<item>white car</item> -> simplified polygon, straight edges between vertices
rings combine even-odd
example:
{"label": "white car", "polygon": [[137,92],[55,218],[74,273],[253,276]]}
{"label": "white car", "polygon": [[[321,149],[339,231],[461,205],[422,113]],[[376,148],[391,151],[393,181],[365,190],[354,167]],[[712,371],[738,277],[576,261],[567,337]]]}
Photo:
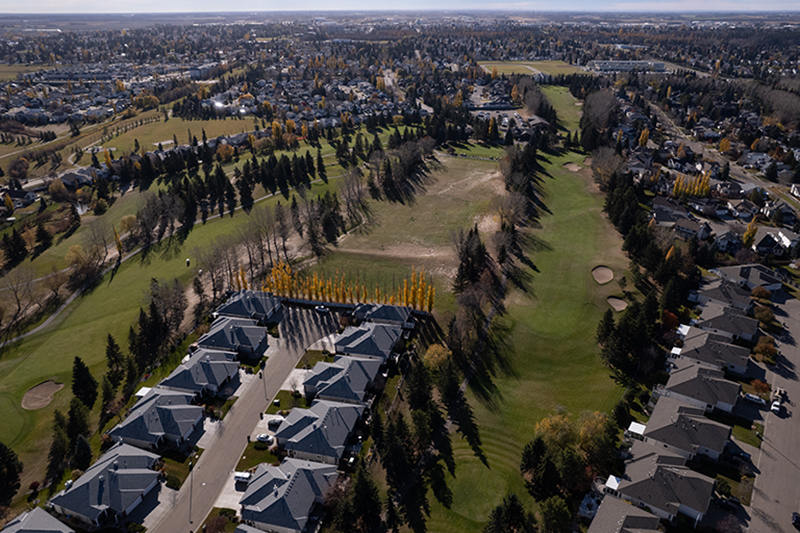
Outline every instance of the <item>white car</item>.
{"label": "white car", "polygon": [[319,305],[315,306],[315,312],[322,314],[326,314],[330,312],[329,308],[323,305]]}
{"label": "white car", "polygon": [[269,444],[272,444],[274,440],[274,437],[270,435],[266,434],[259,434],[256,438],[257,441]]}
{"label": "white car", "polygon": [[759,405],[765,406],[767,403],[764,399],[758,396],[751,393],[746,393],[744,396],[745,400],[755,403]]}
{"label": "white car", "polygon": [[780,402],[776,400],[777,401],[772,402],[770,410],[774,413],[779,414],[781,409],[781,404]]}

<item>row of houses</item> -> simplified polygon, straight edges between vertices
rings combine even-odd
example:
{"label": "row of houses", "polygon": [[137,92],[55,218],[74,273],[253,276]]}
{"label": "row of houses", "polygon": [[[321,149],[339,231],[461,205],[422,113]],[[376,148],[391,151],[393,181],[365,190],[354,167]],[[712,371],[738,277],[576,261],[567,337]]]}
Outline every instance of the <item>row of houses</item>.
{"label": "row of houses", "polygon": [[732,342],[741,339],[753,342],[758,334],[758,322],[745,313],[752,307],[751,291],[757,286],[772,291],[780,288],[780,281],[773,271],[761,265],[741,265],[713,270],[718,277],[693,295],[702,312],[690,325],[682,325],[678,332],[680,341],[669,357],[670,374],[667,383],[653,389],[654,407],[646,424],[633,421],[625,434],[631,443],[624,476],[609,476],[603,487],[604,493],[614,498],[603,498],[588,533],[659,531],[659,520],[674,521],[680,513],[698,524],[707,513],[716,489],[716,481],[688,467],[687,462],[702,456],[712,461],[719,461],[731,441],[731,427],[707,417],[707,413],[718,411],[732,413],[741,395],[740,383],[726,379],[726,371],[745,376],[748,370],[749,350]]}
{"label": "row of houses", "polygon": [[237,533],[254,533],[262,531],[273,531],[283,533],[299,533],[305,530],[329,489],[338,479],[337,467],[347,455],[357,453],[361,443],[353,436],[357,426],[368,414],[371,396],[377,392],[375,384],[381,370],[390,358],[405,333],[415,327],[410,308],[377,304],[360,304],[350,313],[358,325],[347,327],[333,339],[335,354],[333,362],[318,362],[303,382],[306,398],[314,398],[309,409],[293,408],[281,422],[275,433],[276,445],[284,449],[288,455],[279,466],[258,465],[240,501],[242,522],[237,529]]}
{"label": "row of houses", "polygon": [[[280,307],[281,301],[268,293],[242,291],[233,295],[217,311],[218,316],[207,334],[199,339],[197,349],[185,358],[175,370],[155,387],[142,389],[137,394],[138,399],[121,422],[107,432],[115,444],[76,481],[70,482],[48,502],[48,508],[58,515],[91,528],[109,525],[122,525],[127,517],[159,483],[160,452],[169,449],[183,449],[203,423],[204,411],[201,402],[213,397],[227,394],[226,386],[238,379],[240,359],[266,350],[266,330],[264,325]],[[11,531],[39,531],[28,528]]]}

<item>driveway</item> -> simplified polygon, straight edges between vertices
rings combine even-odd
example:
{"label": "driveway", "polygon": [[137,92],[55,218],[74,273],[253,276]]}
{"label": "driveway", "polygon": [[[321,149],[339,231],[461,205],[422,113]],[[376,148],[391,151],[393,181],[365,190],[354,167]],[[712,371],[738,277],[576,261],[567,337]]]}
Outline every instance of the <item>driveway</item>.
{"label": "driveway", "polygon": [[337,330],[339,325],[339,314],[333,311],[325,315],[318,314],[312,309],[284,307],[279,328],[279,338],[271,341],[278,349],[271,353],[263,371],[264,379],[256,379],[238,390],[240,397],[217,429],[216,437],[202,455],[187,483],[183,484],[170,513],[154,523],[147,531],[158,533],[184,533],[197,530],[219,498],[247,443],[247,438],[261,419],[259,415],[265,411],[269,403],[299,361],[307,347],[317,340]]}
{"label": "driveway", "polygon": [[800,478],[800,411],[796,408],[800,398],[800,383],[796,373],[800,358],[800,349],[794,339],[800,339],[800,301],[779,293],[775,299],[779,308],[776,312],[783,311],[781,318],[789,333],[788,342],[781,342],[778,364],[767,371],[767,378],[773,387],[783,387],[788,394],[779,415],[768,411],[763,412],[765,431],[761,449],[756,461],[757,474],[753,494],[749,531],[761,533],[794,531],[791,521],[792,512],[800,510],[800,492],[798,482]]}

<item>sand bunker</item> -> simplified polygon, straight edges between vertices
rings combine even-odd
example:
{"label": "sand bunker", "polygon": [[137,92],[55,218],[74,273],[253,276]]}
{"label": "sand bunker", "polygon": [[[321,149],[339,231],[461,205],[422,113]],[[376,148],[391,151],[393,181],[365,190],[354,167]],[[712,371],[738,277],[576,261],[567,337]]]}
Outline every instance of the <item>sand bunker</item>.
{"label": "sand bunker", "polygon": [[605,266],[599,266],[592,269],[592,274],[596,282],[602,285],[608,283],[613,280],[613,271],[609,268]]}
{"label": "sand bunker", "polygon": [[48,380],[37,385],[28,390],[23,397],[21,404],[23,409],[30,410],[36,410],[46,407],[52,400],[54,394],[64,387],[64,384],[60,384],[50,380]]}
{"label": "sand bunker", "polygon": [[584,164],[588,166],[591,166],[593,161],[592,158],[593,157],[588,157],[584,160]]}
{"label": "sand bunker", "polygon": [[580,166],[575,163],[571,162],[563,164],[563,167],[572,172],[578,172],[581,170]]}
{"label": "sand bunker", "polygon": [[628,304],[624,300],[614,297],[608,297],[607,300],[609,304],[615,311],[619,312],[625,310]]}

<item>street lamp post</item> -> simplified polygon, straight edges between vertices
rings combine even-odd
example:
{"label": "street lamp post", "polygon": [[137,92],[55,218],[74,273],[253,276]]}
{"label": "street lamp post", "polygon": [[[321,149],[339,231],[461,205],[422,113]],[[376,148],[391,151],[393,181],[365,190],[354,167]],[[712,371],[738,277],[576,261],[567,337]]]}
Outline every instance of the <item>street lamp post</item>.
{"label": "street lamp post", "polygon": [[192,510],[193,488],[193,464],[191,459],[189,463],[190,477],[190,492],[189,513],[190,523],[193,523],[192,518]]}

